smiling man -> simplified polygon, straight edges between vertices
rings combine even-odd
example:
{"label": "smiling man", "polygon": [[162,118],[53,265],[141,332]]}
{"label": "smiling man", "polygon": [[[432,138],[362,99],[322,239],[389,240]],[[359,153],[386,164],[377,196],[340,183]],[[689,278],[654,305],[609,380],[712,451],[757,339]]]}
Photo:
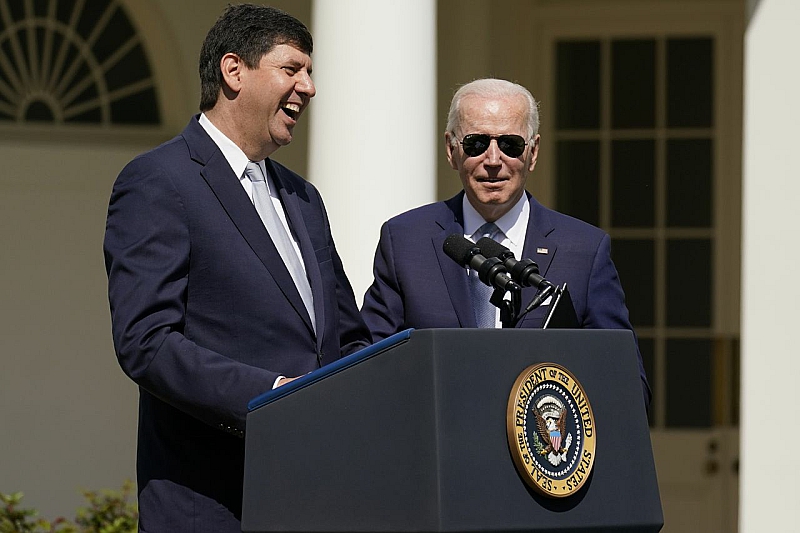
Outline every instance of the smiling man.
{"label": "smiling man", "polygon": [[[302,23],[277,9],[244,4],[228,7],[206,36],[200,56],[201,110],[179,136],[130,162],[116,180],[110,200],[104,244],[115,349],[122,369],[140,388],[137,470],[141,532],[239,532],[241,519],[245,418],[249,399],[370,344],[370,336],[359,313],[331,235],[322,200],[315,187],[268,157],[292,140],[293,130],[316,90],[311,77],[312,36]],[[274,428],[277,439],[285,428]]]}
{"label": "smiling man", "polygon": [[[464,190],[449,200],[420,207],[391,219],[383,225],[374,263],[374,282],[365,294],[362,314],[376,341],[407,328],[452,328],[501,327],[499,311],[488,303],[490,291],[482,291],[473,271],[465,270],[443,252],[443,242],[454,232],[474,241],[487,235],[511,250],[517,259],[529,258],[538,263],[541,274],[554,284],[568,284],[580,325],[587,328],[632,328],[619,279],[611,258],[609,236],[596,227],[544,207],[525,190],[527,178],[536,166],[540,140],[538,106],[528,90],[521,86],[504,80],[480,79],[465,85],[456,92],[451,103],[444,139],[447,159],[460,178]],[[540,328],[549,306],[543,305],[523,317],[516,327]],[[522,294],[523,306],[534,298],[535,288],[524,288]],[[640,356],[640,369],[646,404],[650,395]]]}

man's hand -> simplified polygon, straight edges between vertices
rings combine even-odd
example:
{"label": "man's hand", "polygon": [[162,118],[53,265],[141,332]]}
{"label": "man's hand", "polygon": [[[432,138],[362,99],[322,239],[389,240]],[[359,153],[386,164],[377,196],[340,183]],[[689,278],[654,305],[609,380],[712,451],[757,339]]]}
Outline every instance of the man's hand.
{"label": "man's hand", "polygon": [[278,381],[276,388],[286,384],[297,379],[301,376],[297,376],[299,377],[293,377],[289,378],[285,377],[281,377]]}

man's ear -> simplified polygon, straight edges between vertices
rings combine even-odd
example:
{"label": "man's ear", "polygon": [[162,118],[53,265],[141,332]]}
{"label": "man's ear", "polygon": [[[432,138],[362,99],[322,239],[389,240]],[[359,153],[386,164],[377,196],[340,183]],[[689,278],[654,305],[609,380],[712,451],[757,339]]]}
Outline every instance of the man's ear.
{"label": "man's ear", "polygon": [[454,170],[458,170],[458,167],[454,158],[453,150],[454,150],[453,144],[454,138],[450,132],[445,132],[445,142],[446,154],[448,161],[450,165]]}
{"label": "man's ear", "polygon": [[538,157],[539,146],[540,136],[538,133],[531,142],[532,147],[531,150],[530,162],[528,166],[528,171],[531,172],[534,170]]}
{"label": "man's ear", "polygon": [[224,87],[236,93],[240,92],[242,86],[241,77],[245,66],[243,60],[237,55],[233,53],[227,53],[220,59],[220,66],[222,77]]}

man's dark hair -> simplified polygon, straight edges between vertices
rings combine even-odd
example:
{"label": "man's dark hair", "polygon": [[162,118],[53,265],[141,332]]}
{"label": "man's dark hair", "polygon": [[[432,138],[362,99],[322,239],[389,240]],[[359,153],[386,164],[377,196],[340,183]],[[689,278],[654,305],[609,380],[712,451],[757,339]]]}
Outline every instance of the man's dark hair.
{"label": "man's dark hair", "polygon": [[223,82],[220,67],[221,58],[228,53],[233,53],[240,57],[247,68],[254,69],[258,67],[262,57],[278,45],[288,44],[309,55],[313,48],[312,36],[304,24],[287,13],[272,7],[249,4],[229,5],[207,34],[201,49],[199,67],[201,86],[200,111],[207,111],[215,106]]}

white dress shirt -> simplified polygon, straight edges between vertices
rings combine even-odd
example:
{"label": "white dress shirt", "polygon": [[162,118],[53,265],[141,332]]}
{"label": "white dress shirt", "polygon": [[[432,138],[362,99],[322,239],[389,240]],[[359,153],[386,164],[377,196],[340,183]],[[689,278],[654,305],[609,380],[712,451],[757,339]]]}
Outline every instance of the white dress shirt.
{"label": "white dress shirt", "polygon": [[[493,223],[499,228],[501,233],[496,236],[495,240],[512,251],[516,259],[521,259],[523,251],[530,212],[530,206],[527,196],[524,192],[518,202],[505,214]],[[481,237],[475,235],[481,226],[487,222],[475,209],[469,201],[465,194],[462,201],[464,220],[464,236],[474,242]],[[498,307],[495,316],[495,327],[499,329],[502,325],[500,319],[500,311]],[[506,299],[510,299],[510,293],[505,294]]]}

